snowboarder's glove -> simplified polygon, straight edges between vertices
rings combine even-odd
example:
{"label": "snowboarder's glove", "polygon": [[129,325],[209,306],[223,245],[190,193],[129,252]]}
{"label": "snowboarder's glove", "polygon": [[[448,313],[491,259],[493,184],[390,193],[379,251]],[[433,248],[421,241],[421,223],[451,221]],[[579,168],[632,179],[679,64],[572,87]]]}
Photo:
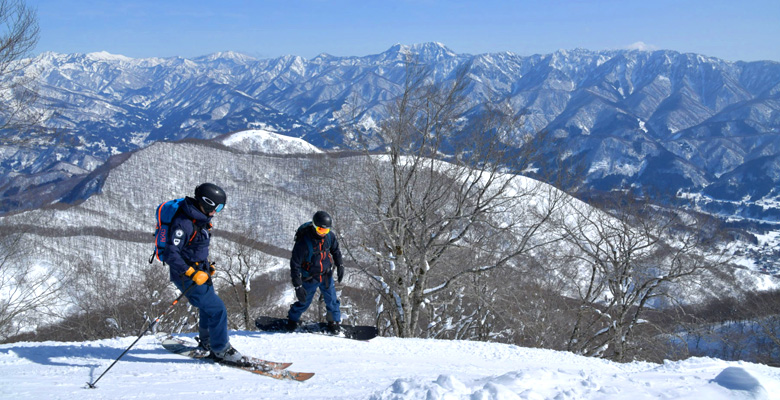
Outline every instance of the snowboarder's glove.
{"label": "snowboarder's glove", "polygon": [[304,303],[306,298],[306,291],[304,287],[302,286],[298,286],[294,288],[297,299],[299,302]]}
{"label": "snowboarder's glove", "polygon": [[208,268],[208,272],[210,277],[214,275],[216,271],[215,264],[214,262],[211,262]]}
{"label": "snowboarder's glove", "polygon": [[342,265],[338,265],[337,267],[336,265],[337,275],[337,279],[338,283],[341,283],[344,277],[344,266]]}
{"label": "snowboarder's glove", "polygon": [[296,287],[302,286],[302,279],[300,275],[301,274],[296,274],[292,276],[292,284],[295,288]]}
{"label": "snowboarder's glove", "polygon": [[185,272],[185,276],[189,277],[194,281],[196,285],[201,285],[205,283],[210,279],[210,275],[203,271],[196,271],[191,265],[188,270]]}

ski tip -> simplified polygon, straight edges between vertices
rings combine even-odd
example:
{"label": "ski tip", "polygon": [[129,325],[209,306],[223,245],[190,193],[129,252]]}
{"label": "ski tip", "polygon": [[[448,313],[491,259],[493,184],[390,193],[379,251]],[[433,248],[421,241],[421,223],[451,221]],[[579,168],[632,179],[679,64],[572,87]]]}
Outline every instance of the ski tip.
{"label": "ski tip", "polygon": [[312,372],[297,372],[285,370],[277,370],[265,375],[270,376],[277,379],[286,380],[292,380],[302,382],[307,380],[313,377],[316,374]]}
{"label": "ski tip", "polygon": [[296,374],[296,380],[301,381],[305,381],[311,378],[316,374],[314,373],[301,372]]}

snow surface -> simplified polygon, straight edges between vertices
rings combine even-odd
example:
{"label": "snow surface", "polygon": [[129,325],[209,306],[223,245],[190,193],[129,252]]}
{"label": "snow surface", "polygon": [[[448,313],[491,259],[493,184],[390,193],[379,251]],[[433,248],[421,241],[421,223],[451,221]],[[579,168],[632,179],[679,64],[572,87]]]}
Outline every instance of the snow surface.
{"label": "snow surface", "polygon": [[560,352],[494,343],[421,339],[378,338],[365,342],[313,334],[276,334],[233,330],[230,342],[244,353],[271,360],[294,362],[289,370],[315,372],[316,376],[305,382],[280,381],[232,368],[194,360],[167,352],[150,336],[143,337],[98,383],[96,389],[87,388],[86,381],[92,382],[137,338],[128,337],[85,342],[24,342],[0,345],[0,398],[5,399],[201,399],[363,399],[386,400],[426,399],[435,400],[468,399],[472,400],[557,399],[777,399],[780,392],[780,369],[758,364],[699,358],[661,364],[638,362],[622,364]]}

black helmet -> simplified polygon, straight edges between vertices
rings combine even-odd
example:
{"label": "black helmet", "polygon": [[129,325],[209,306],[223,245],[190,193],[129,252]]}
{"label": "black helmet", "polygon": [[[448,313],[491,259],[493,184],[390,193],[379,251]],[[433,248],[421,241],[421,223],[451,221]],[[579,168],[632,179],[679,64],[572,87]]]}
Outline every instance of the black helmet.
{"label": "black helmet", "polygon": [[216,210],[217,212],[221,211],[225,204],[227,197],[224,191],[217,185],[210,183],[204,183],[196,187],[195,192],[195,197],[199,205],[202,207],[206,214],[210,214],[211,212]]}
{"label": "black helmet", "polygon": [[317,227],[329,229],[332,228],[332,218],[327,212],[323,211],[317,211],[314,215],[312,219],[313,224]]}

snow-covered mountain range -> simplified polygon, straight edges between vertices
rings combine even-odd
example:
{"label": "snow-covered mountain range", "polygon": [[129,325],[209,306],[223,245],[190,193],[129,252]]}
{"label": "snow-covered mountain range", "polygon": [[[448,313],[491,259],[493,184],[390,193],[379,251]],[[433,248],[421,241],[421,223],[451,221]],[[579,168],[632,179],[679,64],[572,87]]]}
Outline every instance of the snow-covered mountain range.
{"label": "snow-covered mountain range", "polygon": [[[232,51],[192,59],[174,58],[135,59],[106,53],[39,55],[26,73],[38,76],[39,87],[51,116],[49,124],[60,132],[59,141],[48,146],[31,148],[5,147],[0,154],[0,212],[44,204],[64,197],[75,198],[69,191],[108,158],[161,141],[212,137],[249,128],[264,128],[303,139],[324,149],[345,146],[338,127],[345,113],[359,105],[365,119],[381,119],[382,106],[401,90],[406,55],[413,54],[434,69],[436,79],[449,80],[456,68],[470,62],[472,83],[468,93],[475,114],[484,100],[508,99],[519,112],[525,113],[527,132],[547,132],[550,145],[544,152],[553,165],[577,165],[584,189],[605,190],[628,186],[666,196],[679,193],[696,200],[701,208],[727,216],[776,222],[780,217],[778,184],[780,180],[780,62],[729,62],[701,55],[665,51],[616,50],[612,51],[564,50],[544,55],[520,56],[509,52],[477,55],[459,54],[438,43],[396,45],[380,54],[357,57],[339,57],[323,54],[309,60],[294,56],[258,60]],[[507,138],[507,146],[517,145],[513,138]]]}

